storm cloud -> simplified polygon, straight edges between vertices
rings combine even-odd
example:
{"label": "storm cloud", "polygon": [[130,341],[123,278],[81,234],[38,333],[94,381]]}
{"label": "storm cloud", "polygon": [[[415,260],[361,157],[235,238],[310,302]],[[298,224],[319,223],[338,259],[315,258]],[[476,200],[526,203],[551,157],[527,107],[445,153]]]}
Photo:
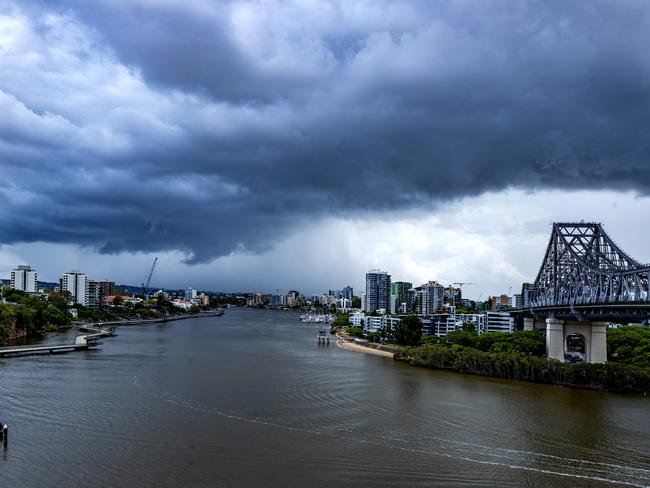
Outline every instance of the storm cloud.
{"label": "storm cloud", "polygon": [[134,0],[129,2],[94,1],[3,2],[0,13],[0,243],[42,242],[78,244],[104,253],[182,251],[189,262],[202,262],[235,253],[260,253],[302,226],[329,217],[349,218],[367,213],[410,209],[434,209],[443,202],[503,189],[625,189],[647,194],[650,182],[650,5],[644,2],[530,2],[364,1],[318,2]]}

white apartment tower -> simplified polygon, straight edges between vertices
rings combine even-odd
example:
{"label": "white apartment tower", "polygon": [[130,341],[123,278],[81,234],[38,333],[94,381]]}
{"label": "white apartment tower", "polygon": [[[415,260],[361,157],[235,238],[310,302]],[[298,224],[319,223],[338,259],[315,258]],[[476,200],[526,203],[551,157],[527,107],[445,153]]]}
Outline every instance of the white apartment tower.
{"label": "white apartment tower", "polygon": [[19,265],[17,268],[11,271],[11,289],[32,293],[36,292],[37,284],[37,272],[27,265]]}
{"label": "white apartment tower", "polygon": [[60,287],[61,291],[67,291],[71,293],[72,297],[72,302],[75,304],[79,304],[84,306],[88,306],[88,282],[86,274],[76,271],[71,271],[71,272],[63,274],[60,283]]}

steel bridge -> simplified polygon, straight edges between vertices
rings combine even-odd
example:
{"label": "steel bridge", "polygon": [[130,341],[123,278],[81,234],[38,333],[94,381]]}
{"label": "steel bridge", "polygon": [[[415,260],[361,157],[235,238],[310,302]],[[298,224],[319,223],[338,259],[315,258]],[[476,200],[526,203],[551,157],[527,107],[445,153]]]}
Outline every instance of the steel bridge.
{"label": "steel bridge", "polygon": [[599,223],[554,223],[552,232],[545,256],[533,286],[526,309],[518,310],[518,314],[523,315],[524,329],[546,329],[547,357],[564,360],[568,335],[580,335],[584,337],[586,361],[606,362],[606,342],[605,338],[607,323],[614,321],[620,323],[643,321],[650,317],[650,265],[641,263],[628,255],[610,238]]}

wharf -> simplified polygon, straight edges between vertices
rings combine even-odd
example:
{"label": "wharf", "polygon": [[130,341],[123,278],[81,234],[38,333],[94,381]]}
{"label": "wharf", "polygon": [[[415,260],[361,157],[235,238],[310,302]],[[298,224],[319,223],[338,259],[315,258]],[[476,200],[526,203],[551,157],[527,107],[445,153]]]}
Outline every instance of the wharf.
{"label": "wharf", "polygon": [[78,327],[78,331],[90,333],[86,337],[89,339],[101,338],[108,337],[112,337],[117,335],[115,331],[115,326],[108,329],[104,329],[98,326],[92,325],[81,325]]}
{"label": "wharf", "polygon": [[0,348],[0,357],[29,355],[40,354],[47,354],[64,353],[82,350],[87,350],[101,344],[98,337],[90,336],[78,336],[73,344],[48,344],[44,345],[5,347]]}

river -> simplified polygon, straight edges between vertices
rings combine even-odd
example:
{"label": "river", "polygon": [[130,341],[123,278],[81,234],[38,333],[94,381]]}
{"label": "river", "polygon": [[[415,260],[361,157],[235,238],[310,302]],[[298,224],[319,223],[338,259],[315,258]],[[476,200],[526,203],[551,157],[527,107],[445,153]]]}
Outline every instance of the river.
{"label": "river", "polygon": [[[154,325],[120,327],[117,337],[105,339],[99,350],[59,355],[0,359],[0,420],[10,425],[9,447],[0,453],[0,486],[5,487],[174,487],[493,486],[650,486],[650,398],[611,394],[484,378],[414,368],[389,359],[317,344],[317,324],[301,324],[294,313],[230,308],[223,317],[199,318]],[[70,340],[59,335],[48,340]]]}

